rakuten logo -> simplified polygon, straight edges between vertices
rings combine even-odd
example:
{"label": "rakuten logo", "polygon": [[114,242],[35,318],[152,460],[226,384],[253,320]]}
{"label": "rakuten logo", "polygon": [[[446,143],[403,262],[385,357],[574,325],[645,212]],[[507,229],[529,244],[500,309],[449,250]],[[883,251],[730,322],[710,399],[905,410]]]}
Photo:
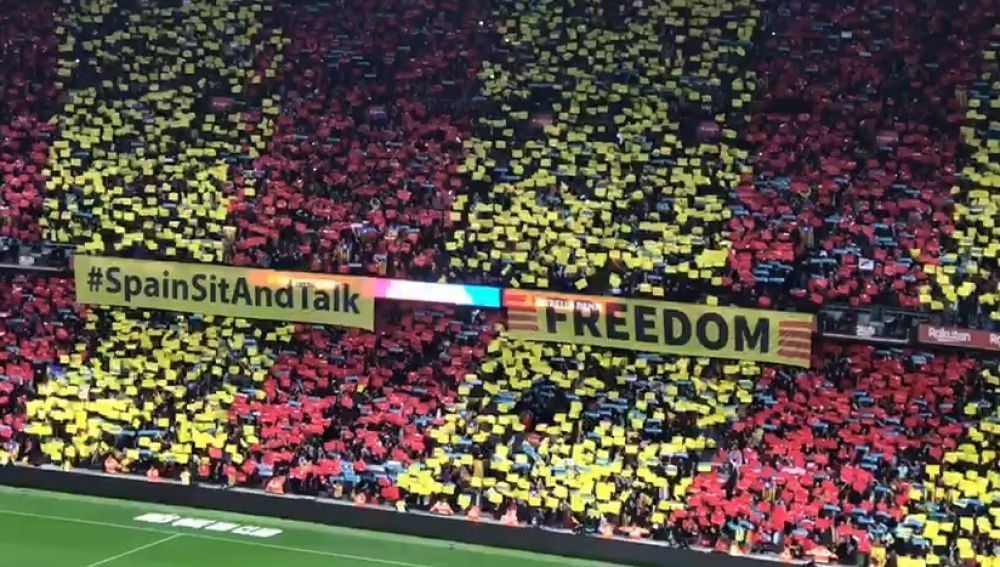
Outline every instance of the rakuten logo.
{"label": "rakuten logo", "polygon": [[920,342],[939,345],[958,346],[969,348],[996,351],[1000,351],[1000,334],[983,330],[941,327],[936,327],[922,324],[919,328],[919,338]]}
{"label": "rakuten logo", "polygon": [[947,343],[954,344],[971,342],[972,338],[971,333],[955,329],[951,329],[932,327],[928,327],[928,337],[942,343]]}

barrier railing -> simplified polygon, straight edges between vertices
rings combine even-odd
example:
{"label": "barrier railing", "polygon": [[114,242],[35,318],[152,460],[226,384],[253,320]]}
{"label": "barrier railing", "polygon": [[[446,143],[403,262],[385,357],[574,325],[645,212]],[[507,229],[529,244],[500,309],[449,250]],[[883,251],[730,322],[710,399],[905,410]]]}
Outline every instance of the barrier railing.
{"label": "barrier railing", "polygon": [[[263,491],[181,483],[163,480],[152,484],[141,477],[117,475],[88,471],[67,472],[51,466],[35,467],[11,465],[0,468],[0,485],[152,503],[272,517],[360,529],[379,531],[479,545],[517,549],[539,553],[633,565],[698,565],[702,567],[770,567],[779,562],[778,558],[756,555],[733,555],[700,548],[680,549],[652,541],[601,537],[527,526],[509,526],[486,520],[473,522],[460,517],[450,517],[411,511],[401,512],[388,507],[358,506],[339,501],[307,496],[267,494]],[[779,561],[783,564],[804,565],[803,561]]]}

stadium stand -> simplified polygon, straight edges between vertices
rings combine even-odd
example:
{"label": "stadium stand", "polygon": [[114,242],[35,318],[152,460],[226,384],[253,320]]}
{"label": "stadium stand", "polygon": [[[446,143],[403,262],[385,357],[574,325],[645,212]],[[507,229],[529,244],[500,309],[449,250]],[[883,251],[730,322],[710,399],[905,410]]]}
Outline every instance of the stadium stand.
{"label": "stadium stand", "polygon": [[127,254],[138,257],[162,257],[204,261],[222,261],[225,237],[223,226],[232,187],[231,164],[246,152],[259,151],[269,134],[268,121],[252,122],[250,113],[242,111],[247,83],[258,82],[274,62],[265,60],[275,39],[262,23],[271,5],[250,0],[228,0],[219,3],[195,2],[151,6],[108,2],[74,7],[61,22],[59,76],[66,78],[65,104],[58,118],[48,189],[52,201],[42,222],[49,240],[77,245],[82,252]]}
{"label": "stadium stand", "polygon": [[230,424],[255,430],[258,441],[248,440],[247,458],[238,471],[237,483],[259,484],[273,477],[287,476],[289,490],[307,494],[323,494],[371,503],[393,503],[402,499],[395,480],[404,467],[423,458],[430,449],[429,428],[441,422],[441,414],[456,401],[456,386],[473,370],[493,332],[494,315],[432,306],[416,306],[382,313],[381,332],[339,331],[314,327],[300,328],[287,345],[282,345],[263,383],[253,386],[257,390],[239,394],[230,411]]}
{"label": "stadium stand", "polygon": [[476,132],[461,170],[471,178],[468,197],[460,196],[454,205],[464,212],[465,230],[455,231],[448,248],[456,274],[481,274],[519,286],[567,290],[697,298],[728,283],[723,278],[729,250],[723,224],[728,217],[726,194],[746,168],[747,152],[738,147],[736,128],[741,128],[755,87],[745,59],[760,12],[751,2],[654,2],[634,7],[625,3],[552,1],[498,4],[492,18],[505,43],[484,61],[480,75],[489,113],[477,119]]}
{"label": "stadium stand", "polygon": [[[965,544],[981,556],[991,551],[961,526],[982,517],[988,523],[983,499],[989,499],[990,465],[981,462],[972,439],[985,440],[975,423],[991,414],[998,383],[989,373],[997,361],[988,361],[986,371],[971,357],[855,346],[825,345],[819,355],[823,361],[814,371],[790,372],[785,369],[765,369],[755,387],[754,401],[734,424],[719,455],[720,467],[693,480],[685,510],[674,514],[680,519],[693,521],[706,533],[717,529],[720,536],[748,547],[774,551],[776,544],[791,545],[806,554],[825,547],[841,558],[871,551],[872,546],[890,548],[901,557],[920,557],[932,564],[942,556],[966,555]],[[960,529],[946,530],[939,537],[925,526],[957,523]],[[947,489],[938,483],[946,476]]]}
{"label": "stadium stand", "polygon": [[450,509],[513,517],[527,523],[629,537],[650,536],[678,545],[695,545],[745,553],[776,553],[785,550],[796,557],[851,557],[877,549],[935,564],[943,557],[989,556],[992,550],[989,509],[996,487],[997,393],[996,359],[980,362],[967,356],[825,344],[815,371],[778,366],[602,352],[590,348],[524,343],[501,336],[489,349],[499,354],[458,389],[465,397],[430,435],[442,445],[431,457],[411,467],[399,482],[409,493],[447,501]]}
{"label": "stadium stand", "polygon": [[[0,238],[70,244],[87,253],[453,281],[768,307],[877,304],[941,313],[974,328],[997,320],[996,199],[999,30],[994,2],[752,2],[748,0],[467,2],[453,0],[293,3],[229,0],[156,4],[117,2],[0,2]],[[0,459],[285,491],[603,535],[654,539],[680,546],[882,566],[995,565],[1000,552],[1000,403],[1000,360],[969,353],[817,342],[813,369],[520,341],[505,333],[501,314],[423,304],[380,304],[375,332],[76,305],[71,280],[58,277],[0,275]],[[892,337],[907,343],[911,318],[897,316]],[[843,329],[868,324],[848,309]]]}
{"label": "stadium stand", "polygon": [[[990,20],[961,16],[980,3],[828,2],[805,11],[779,10],[773,15],[772,36],[760,45],[758,73],[769,89],[759,100],[746,139],[758,148],[753,178],[745,178],[736,192],[742,212],[730,224],[747,246],[739,252],[747,259],[739,281],[753,281],[761,276],[788,284],[792,294],[819,305],[829,300],[940,309],[958,300],[957,292],[942,293],[929,287],[938,268],[953,273],[955,259],[943,249],[954,232],[952,187],[955,182],[963,109],[960,92],[979,75],[982,51],[994,23]],[[959,287],[963,298],[971,292],[970,281]],[[800,261],[808,262],[804,270],[791,269]]]}
{"label": "stadium stand", "polygon": [[470,376],[459,388],[462,400],[431,435],[443,448],[409,470],[399,483],[412,493],[436,497],[453,492],[455,510],[466,510],[474,505],[499,519],[516,503],[521,521],[568,528],[606,516],[636,519],[641,528],[650,528],[653,520],[663,525],[670,510],[683,504],[685,490],[700,463],[699,455],[718,446],[719,427],[735,416],[736,401],[751,402],[751,378],[759,367],[656,356],[638,356],[567,345],[546,345],[515,340],[503,335],[488,347],[494,355],[483,363],[478,375]]}
{"label": "stadium stand", "polygon": [[[48,342],[27,360],[50,364],[47,371],[25,376],[38,395],[26,403],[26,414],[10,414],[16,422],[31,421],[27,431],[39,444],[24,449],[29,458],[76,467],[151,475],[157,478],[180,478],[186,471],[193,479],[281,490],[339,495],[386,501],[399,500],[393,481],[398,471],[428,451],[426,431],[455,400],[455,386],[482,355],[495,323],[488,315],[428,305],[382,312],[381,333],[252,322],[243,319],[98,309],[84,318],[91,348],[71,349],[57,358]],[[28,341],[21,349],[34,353]],[[9,371],[15,377],[23,364]],[[62,294],[59,304],[72,301]],[[72,337],[58,335],[63,344]]]}
{"label": "stadium stand", "polygon": [[50,367],[77,352],[77,338],[83,330],[87,314],[86,309],[76,304],[72,281],[57,277],[12,276],[4,275],[0,281],[0,375],[0,461],[5,461],[22,446],[26,439],[24,435],[29,399],[37,396],[36,381],[46,375]]}
{"label": "stadium stand", "polygon": [[28,2],[6,0],[0,4],[0,238],[34,242],[42,234],[38,222],[46,189],[43,171],[47,163],[53,128],[48,122],[56,110],[55,61],[58,47],[55,31],[56,3],[48,1]]}
{"label": "stadium stand", "polygon": [[480,58],[476,44],[478,3],[441,0],[414,2],[384,0],[359,4],[356,10],[330,10],[320,6],[290,6],[281,14],[289,42],[280,71],[283,95],[272,141],[247,174],[256,181],[254,191],[244,191],[231,208],[231,220],[238,228],[233,263],[331,272],[377,274],[435,281],[440,273],[442,243],[454,223],[449,209],[464,181],[456,174],[468,128],[465,106]]}
{"label": "stadium stand", "polygon": [[193,454],[205,455],[206,448],[226,444],[228,431],[221,427],[235,392],[234,378],[260,372],[260,356],[239,344],[249,326],[246,321],[192,317],[162,312],[133,313],[122,310],[94,309],[87,321],[87,331],[93,336],[93,347],[89,352],[71,355],[50,368],[47,376],[36,384],[39,397],[28,403],[29,432],[41,440],[34,457],[69,466],[95,467],[113,472],[134,470],[144,474],[149,462],[168,461],[187,466]]}
{"label": "stadium stand", "polygon": [[[1000,164],[1000,147],[998,123],[1000,119],[1000,72],[997,55],[1000,44],[1000,27],[994,26],[990,40],[983,53],[985,72],[959,91],[961,98],[967,101],[964,124],[961,129],[965,147],[971,154],[968,164],[957,174],[956,186],[951,189],[956,198],[954,244],[948,251],[954,262],[953,269],[937,275],[935,280],[949,299],[959,296],[961,324],[985,328],[999,319],[996,311],[998,284],[997,248],[995,220],[997,207],[993,189],[997,187]],[[996,6],[985,6],[983,14],[987,21],[996,21]]]}

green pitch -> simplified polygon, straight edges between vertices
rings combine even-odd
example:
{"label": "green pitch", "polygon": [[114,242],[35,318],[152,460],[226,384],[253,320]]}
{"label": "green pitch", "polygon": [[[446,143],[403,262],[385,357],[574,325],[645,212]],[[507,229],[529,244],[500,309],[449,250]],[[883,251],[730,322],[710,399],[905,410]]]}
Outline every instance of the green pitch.
{"label": "green pitch", "polygon": [[243,515],[0,487],[0,563],[36,567],[179,567],[228,566],[347,567],[552,567],[559,565],[605,567],[609,564],[476,546]]}

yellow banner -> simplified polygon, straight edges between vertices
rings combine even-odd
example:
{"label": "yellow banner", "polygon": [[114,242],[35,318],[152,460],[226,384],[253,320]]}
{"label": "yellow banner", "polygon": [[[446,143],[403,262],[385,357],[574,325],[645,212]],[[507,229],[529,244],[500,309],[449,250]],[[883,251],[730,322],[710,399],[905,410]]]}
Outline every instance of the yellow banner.
{"label": "yellow banner", "polygon": [[219,266],[215,265],[88,256],[75,256],[74,265],[77,300],[81,303],[130,307],[248,318],[335,325],[372,330],[374,326],[374,279],[370,278]]}
{"label": "yellow banner", "polygon": [[763,310],[720,307],[656,301],[630,300],[620,298],[512,290],[504,290],[504,305],[507,309],[509,332],[516,338],[539,341],[573,343],[640,351],[770,362],[806,367],[810,364],[813,315]]}

